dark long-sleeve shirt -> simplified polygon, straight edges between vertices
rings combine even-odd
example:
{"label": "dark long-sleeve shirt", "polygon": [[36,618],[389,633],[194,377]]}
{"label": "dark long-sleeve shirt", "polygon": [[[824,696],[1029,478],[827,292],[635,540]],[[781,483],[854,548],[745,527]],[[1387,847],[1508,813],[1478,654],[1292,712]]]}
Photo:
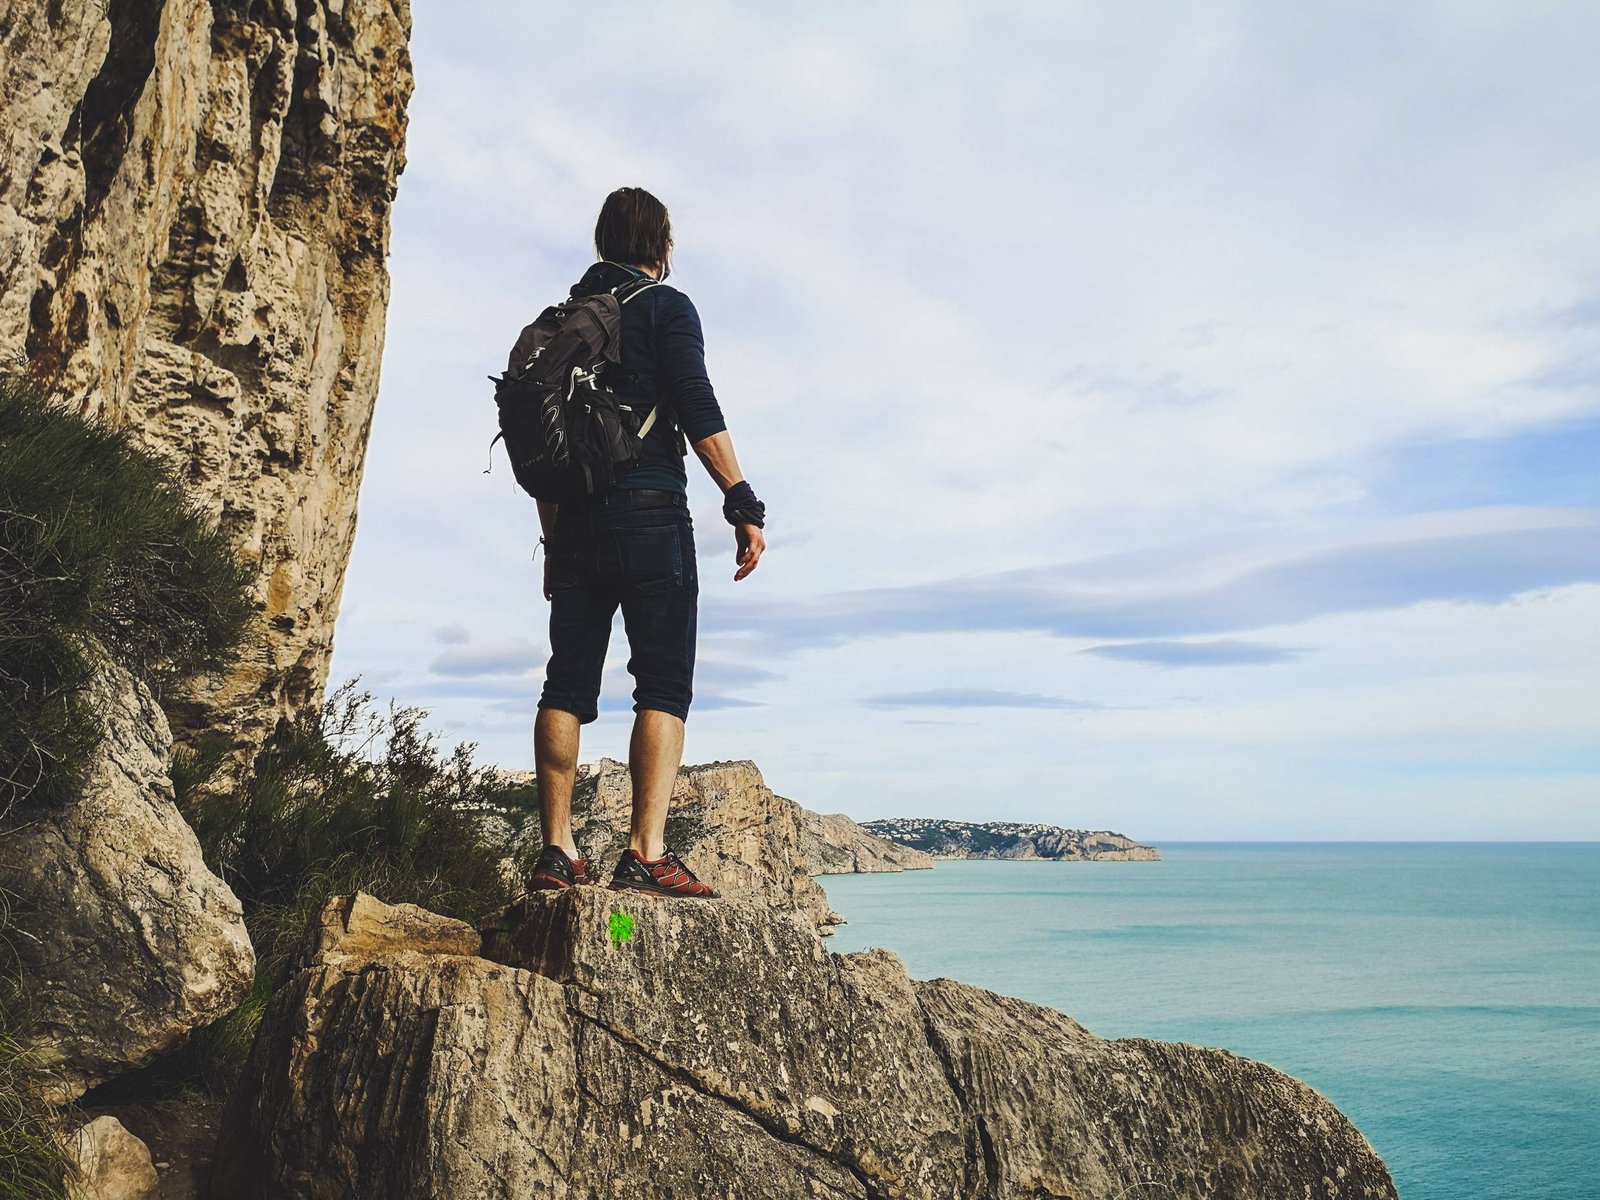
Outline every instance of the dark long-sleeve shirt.
{"label": "dark long-sleeve shirt", "polygon": [[[698,314],[688,296],[671,286],[663,283],[638,293],[622,309],[622,368],[639,379],[631,400],[648,410],[651,405],[661,404],[656,421],[645,437],[639,462],[618,482],[621,487],[686,491],[687,477],[678,439],[679,428],[691,444],[727,428],[705,367],[703,334]],[[594,263],[569,293],[575,297],[608,290],[640,274],[630,268],[606,261]]]}

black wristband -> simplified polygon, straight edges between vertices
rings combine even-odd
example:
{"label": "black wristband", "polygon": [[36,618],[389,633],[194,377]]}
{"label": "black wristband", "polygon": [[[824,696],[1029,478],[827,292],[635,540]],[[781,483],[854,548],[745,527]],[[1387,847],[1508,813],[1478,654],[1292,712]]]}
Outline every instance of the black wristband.
{"label": "black wristband", "polygon": [[730,488],[725,494],[723,506],[724,517],[730,525],[752,524],[759,528],[764,528],[765,505],[758,499],[747,481],[741,481]]}

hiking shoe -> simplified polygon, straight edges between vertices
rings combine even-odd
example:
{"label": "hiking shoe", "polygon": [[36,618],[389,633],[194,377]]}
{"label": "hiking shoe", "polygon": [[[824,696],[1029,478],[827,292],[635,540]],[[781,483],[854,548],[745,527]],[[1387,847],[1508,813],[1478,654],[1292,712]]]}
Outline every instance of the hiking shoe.
{"label": "hiking shoe", "polygon": [[614,891],[631,890],[655,895],[698,898],[716,898],[720,895],[716,890],[698,879],[670,849],[660,859],[644,860],[632,848],[623,850],[608,887]]}
{"label": "hiking shoe", "polygon": [[529,890],[551,890],[564,889],[582,885],[590,885],[594,882],[588,874],[588,860],[582,857],[570,858],[560,846],[547,845],[541,852],[528,879]]}

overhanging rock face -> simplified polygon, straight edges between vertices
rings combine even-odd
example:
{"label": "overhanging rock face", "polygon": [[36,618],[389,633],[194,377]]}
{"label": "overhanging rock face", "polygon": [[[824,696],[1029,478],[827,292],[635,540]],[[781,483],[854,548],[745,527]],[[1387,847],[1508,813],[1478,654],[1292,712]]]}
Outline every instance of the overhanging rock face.
{"label": "overhanging rock face", "polygon": [[388,289],[385,256],[412,81],[407,46],[411,22],[406,0],[55,0],[5,5],[0,41],[0,358],[26,368],[88,411],[132,427],[143,442],[175,464],[246,557],[257,565],[258,618],[250,644],[232,671],[165,703],[179,739],[198,728],[232,732],[242,749],[259,740],[279,718],[321,698],[378,381]]}
{"label": "overhanging rock face", "polygon": [[1358,1132],[1317,1093],[1265,1066],[1200,1048],[1099,1040],[1059,1014],[944,980],[914,985],[888,952],[830,955],[813,932],[762,903],[665,901],[582,889],[526,899],[476,933],[466,925],[358,896],[329,902],[290,982],[275,998],[224,1130],[216,1194],[247,1198],[648,1197],[667,1198],[1067,1197],[1100,1200],[1140,1194],[1270,1200],[1395,1197],[1384,1166]]}

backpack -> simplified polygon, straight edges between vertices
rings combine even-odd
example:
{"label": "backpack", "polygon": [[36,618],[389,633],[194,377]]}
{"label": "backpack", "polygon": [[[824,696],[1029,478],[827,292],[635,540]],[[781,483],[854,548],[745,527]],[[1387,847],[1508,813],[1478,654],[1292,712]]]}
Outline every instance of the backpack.
{"label": "backpack", "polygon": [[505,374],[488,377],[494,385],[500,431],[490,444],[503,439],[516,482],[536,499],[552,503],[609,490],[638,459],[643,440],[658,416],[659,404],[641,419],[637,406],[617,401],[616,387],[635,378],[621,369],[621,307],[659,282],[644,276],[607,291],[554,304],[522,330],[510,355]]}

